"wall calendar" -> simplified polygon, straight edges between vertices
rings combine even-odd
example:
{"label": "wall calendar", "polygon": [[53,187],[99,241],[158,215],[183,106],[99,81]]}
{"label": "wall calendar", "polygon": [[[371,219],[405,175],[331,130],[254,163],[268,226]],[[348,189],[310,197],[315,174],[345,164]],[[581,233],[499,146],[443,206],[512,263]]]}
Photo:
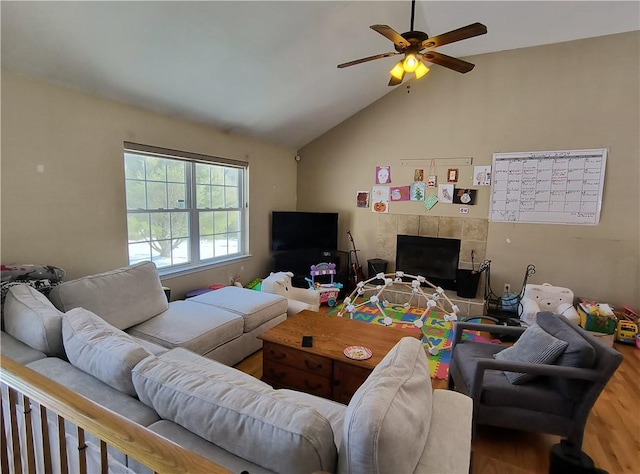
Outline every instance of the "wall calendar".
{"label": "wall calendar", "polygon": [[595,225],[599,223],[604,182],[607,153],[606,149],[574,150],[506,153],[494,153],[492,166],[493,178],[490,205],[490,221],[497,222],[546,223],[584,225]]}

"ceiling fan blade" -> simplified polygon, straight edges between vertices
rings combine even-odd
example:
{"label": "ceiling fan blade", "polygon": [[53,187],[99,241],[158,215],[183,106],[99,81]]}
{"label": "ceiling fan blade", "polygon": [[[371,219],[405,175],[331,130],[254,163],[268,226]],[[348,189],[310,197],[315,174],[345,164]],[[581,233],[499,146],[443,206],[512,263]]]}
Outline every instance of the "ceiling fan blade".
{"label": "ceiling fan blade", "polygon": [[487,27],[480,23],[474,23],[428,39],[423,41],[421,49],[428,48],[430,49],[462,40],[477,36],[482,35],[487,33]]}
{"label": "ceiling fan blade", "polygon": [[404,49],[410,46],[410,43],[404,38],[400,34],[390,27],[386,25],[371,25],[370,28],[377,32],[381,34],[390,40],[400,49]]}
{"label": "ceiling fan blade", "polygon": [[338,65],[337,68],[343,68],[355,65],[374,60],[397,55],[402,53],[396,52],[387,52],[389,53],[384,53],[364,58],[359,59],[344,63]]}
{"label": "ceiling fan blade", "polygon": [[422,55],[423,59],[431,63],[443,66],[461,73],[466,73],[472,70],[475,66],[474,64],[464,61],[460,59],[449,56],[433,51],[428,51]]}

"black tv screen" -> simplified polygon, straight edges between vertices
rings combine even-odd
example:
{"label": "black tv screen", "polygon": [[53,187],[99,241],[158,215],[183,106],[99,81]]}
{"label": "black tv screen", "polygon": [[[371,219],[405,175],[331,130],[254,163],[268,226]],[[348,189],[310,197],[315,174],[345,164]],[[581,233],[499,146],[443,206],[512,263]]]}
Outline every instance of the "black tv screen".
{"label": "black tv screen", "polygon": [[313,249],[332,250],[337,250],[338,230],[338,213],[314,212],[298,212],[272,211],[271,247],[272,251],[283,251]]}

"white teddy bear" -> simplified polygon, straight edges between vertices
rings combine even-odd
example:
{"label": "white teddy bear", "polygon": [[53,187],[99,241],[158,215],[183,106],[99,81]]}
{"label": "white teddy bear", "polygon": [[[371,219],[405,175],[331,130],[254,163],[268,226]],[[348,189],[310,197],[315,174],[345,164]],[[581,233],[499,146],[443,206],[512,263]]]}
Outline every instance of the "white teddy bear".
{"label": "white teddy bear", "polygon": [[548,283],[541,284],[543,285],[529,284],[526,285],[521,304],[519,318],[528,325],[535,324],[537,312],[548,311],[565,316],[570,321],[579,326],[580,318],[576,310],[573,305],[574,294],[570,289],[554,286]]}
{"label": "white teddy bear", "polygon": [[293,287],[291,279],[294,273],[288,272],[272,272],[269,277],[263,280],[261,284],[261,291],[283,296],[288,299],[288,308],[287,312],[288,318],[306,309],[318,312],[320,303],[319,300],[320,296],[319,292],[309,289]]}

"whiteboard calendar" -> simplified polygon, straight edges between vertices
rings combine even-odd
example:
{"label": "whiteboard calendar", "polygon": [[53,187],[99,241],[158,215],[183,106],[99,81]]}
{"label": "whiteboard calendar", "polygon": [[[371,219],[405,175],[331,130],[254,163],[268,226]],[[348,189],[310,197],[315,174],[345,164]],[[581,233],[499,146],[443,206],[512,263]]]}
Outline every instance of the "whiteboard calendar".
{"label": "whiteboard calendar", "polygon": [[607,153],[606,148],[581,150],[499,153],[493,155],[493,179],[490,206],[490,220],[496,222],[548,223],[583,225],[597,225],[600,219]]}

